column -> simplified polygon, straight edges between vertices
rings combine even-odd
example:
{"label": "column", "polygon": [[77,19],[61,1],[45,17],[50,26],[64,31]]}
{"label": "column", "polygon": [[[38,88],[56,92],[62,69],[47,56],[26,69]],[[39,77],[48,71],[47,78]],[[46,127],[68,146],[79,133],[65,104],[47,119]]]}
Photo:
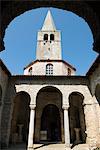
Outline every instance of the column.
{"label": "column", "polygon": [[68,111],[69,106],[67,105],[65,106],[63,106],[64,112],[64,127],[65,141],[65,149],[67,149],[65,150],[70,149],[70,137],[69,128],[69,124]]}
{"label": "column", "polygon": [[90,147],[95,147],[97,143],[97,131],[98,133],[97,128],[96,116],[94,104],[85,104],[84,107],[85,118],[86,124],[86,132],[87,136],[86,139],[86,143],[90,145]]}
{"label": "column", "polygon": [[35,105],[31,104],[30,107],[31,111],[30,112],[30,120],[29,129],[28,142],[28,146],[27,150],[34,150],[33,145],[34,131],[34,125],[35,111]]}

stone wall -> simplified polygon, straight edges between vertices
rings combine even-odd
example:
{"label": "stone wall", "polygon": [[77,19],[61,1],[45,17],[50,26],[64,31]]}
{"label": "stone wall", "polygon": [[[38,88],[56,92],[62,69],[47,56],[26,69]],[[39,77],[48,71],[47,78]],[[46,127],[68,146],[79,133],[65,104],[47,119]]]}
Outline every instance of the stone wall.
{"label": "stone wall", "polygon": [[[1,98],[0,102],[1,100],[0,105],[0,132],[1,130],[1,121],[2,113],[4,105],[4,101],[7,88],[8,80],[8,76],[5,72],[4,69],[3,71],[1,65],[0,67],[0,80],[1,94]],[[1,133],[0,135],[0,144],[1,142]]]}
{"label": "stone wall", "polygon": [[91,145],[95,145],[97,142],[97,135],[98,131],[96,111],[93,97],[91,94],[89,87],[89,80],[85,77],[76,76],[64,77],[65,76],[60,77],[55,76],[49,77],[51,76],[44,77],[40,76],[36,77],[22,76],[13,76],[9,78],[9,86],[8,86],[6,95],[4,100],[5,104],[3,108],[2,119],[2,140],[6,145],[7,146],[9,145],[9,141],[11,126],[12,115],[14,106],[14,98],[18,92],[24,91],[29,94],[31,99],[30,103],[37,106],[36,100],[38,92],[43,88],[48,87],[53,87],[59,90],[62,94],[62,104],[61,108],[62,108],[67,105],[69,105],[69,96],[72,92],[76,92],[81,93],[84,97],[83,103],[84,109],[85,118],[86,126],[86,130],[87,138],[86,142]]}
{"label": "stone wall", "polygon": [[[96,116],[97,127],[98,126],[99,126],[98,130],[99,128],[98,135],[98,142],[100,138],[100,99],[98,100],[96,99],[96,95],[95,94],[97,89],[96,88],[98,84],[99,86],[98,92],[99,90],[100,92],[100,63],[98,66],[94,71],[95,72],[91,72],[93,73],[89,76],[90,84],[90,88],[93,98],[93,102],[95,106],[97,118]],[[99,94],[98,97],[100,96],[100,93],[97,94]],[[100,142],[99,145],[100,147]]]}
{"label": "stone wall", "polygon": [[24,75],[29,75],[29,70],[32,66],[32,75],[46,75],[46,65],[48,64],[52,64],[53,66],[53,75],[56,75],[61,76],[59,75],[63,76],[61,75],[67,76],[68,74],[68,69],[69,67],[71,71],[71,75],[75,75],[75,71],[67,65],[66,65],[62,62],[56,62],[50,61],[52,62],[38,62],[29,67],[24,70]]}

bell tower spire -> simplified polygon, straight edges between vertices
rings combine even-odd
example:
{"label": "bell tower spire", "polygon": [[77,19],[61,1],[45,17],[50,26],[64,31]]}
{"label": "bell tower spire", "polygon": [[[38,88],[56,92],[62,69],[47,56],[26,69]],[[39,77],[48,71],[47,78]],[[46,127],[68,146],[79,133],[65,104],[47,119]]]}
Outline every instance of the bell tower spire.
{"label": "bell tower spire", "polygon": [[56,28],[51,14],[50,10],[49,10],[45,19],[42,29],[42,31],[56,31]]}
{"label": "bell tower spire", "polygon": [[38,33],[37,40],[37,44],[36,59],[43,60],[60,60],[62,59],[61,54],[61,38],[60,31],[57,30],[54,23],[53,18],[49,9],[48,11],[44,21],[43,25],[41,29]]}

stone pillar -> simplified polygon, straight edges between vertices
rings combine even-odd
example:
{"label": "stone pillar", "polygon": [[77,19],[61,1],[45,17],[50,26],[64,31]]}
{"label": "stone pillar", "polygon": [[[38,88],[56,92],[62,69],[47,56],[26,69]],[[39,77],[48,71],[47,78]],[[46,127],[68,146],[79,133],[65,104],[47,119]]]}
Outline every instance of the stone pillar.
{"label": "stone pillar", "polygon": [[68,111],[69,106],[65,105],[67,106],[63,106],[64,112],[64,128],[65,142],[65,149],[67,149],[65,150],[70,149],[70,137],[69,128],[69,124]]}
{"label": "stone pillar", "polygon": [[32,103],[30,106],[31,111],[30,112],[30,118],[29,129],[28,142],[28,146],[27,150],[34,150],[33,145],[34,131],[34,125],[35,111],[35,107]]}
{"label": "stone pillar", "polygon": [[86,124],[86,132],[87,136],[86,139],[86,143],[90,145],[90,147],[95,147],[97,142],[97,127],[96,116],[94,104],[85,104],[84,107],[85,118]]}

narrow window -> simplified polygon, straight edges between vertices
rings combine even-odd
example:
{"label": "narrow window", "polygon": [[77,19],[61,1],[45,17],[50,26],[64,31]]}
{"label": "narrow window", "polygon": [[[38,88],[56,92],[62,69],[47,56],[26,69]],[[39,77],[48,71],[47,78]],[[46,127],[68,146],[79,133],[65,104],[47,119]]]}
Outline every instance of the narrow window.
{"label": "narrow window", "polygon": [[53,75],[53,65],[51,64],[47,64],[46,67],[46,75]]}
{"label": "narrow window", "polygon": [[68,76],[72,75],[71,74],[71,70],[72,69],[68,68]]}
{"label": "narrow window", "polygon": [[29,75],[32,75],[32,66],[29,70]]}
{"label": "narrow window", "polygon": [[54,41],[54,34],[50,34],[50,41]]}
{"label": "narrow window", "polygon": [[44,34],[44,41],[48,41],[48,34]]}

